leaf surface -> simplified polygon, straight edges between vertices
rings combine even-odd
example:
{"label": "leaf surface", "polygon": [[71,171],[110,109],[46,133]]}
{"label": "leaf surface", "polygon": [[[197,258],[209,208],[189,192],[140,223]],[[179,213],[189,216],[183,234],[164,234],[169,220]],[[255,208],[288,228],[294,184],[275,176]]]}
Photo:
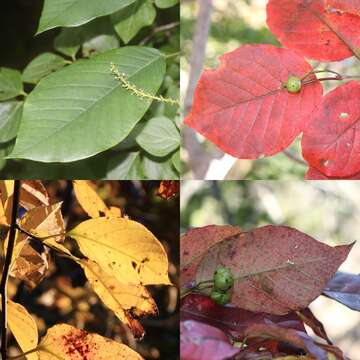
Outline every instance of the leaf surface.
{"label": "leaf surface", "polygon": [[136,139],[137,142],[141,148],[142,148],[150,154],[159,157],[163,157],[167,155],[172,152],[179,147],[180,143],[180,135],[173,121],[165,117],[154,117],[147,121],[144,127],[139,134]]}
{"label": "leaf surface", "polygon": [[195,280],[197,269],[201,261],[206,254],[207,250],[213,245],[223,240],[228,237],[232,236],[241,232],[240,227],[227,225],[210,225],[191,229],[180,237],[180,263],[181,275],[180,273],[181,286],[184,286],[185,284]]}
{"label": "leaf surface", "polygon": [[70,231],[67,235],[73,238],[77,241],[81,252],[86,256],[99,264],[105,271],[114,276],[122,283],[127,284],[170,284],[168,276],[168,263],[167,256],[164,249],[161,244],[152,233],[139,223],[134,221],[122,218],[113,218],[111,219],[102,217],[95,219],[91,219],[83,222]]}
{"label": "leaf surface", "polygon": [[21,73],[17,70],[12,69],[3,67],[0,67],[0,101],[10,99],[20,95],[23,90],[22,80],[21,77]]}
{"label": "leaf surface", "polygon": [[156,11],[151,0],[137,0],[125,8],[120,10],[112,15],[111,18],[115,29],[117,33],[120,37],[126,44],[134,38],[137,34],[143,27],[151,25],[154,21],[156,16]]}
{"label": "leaf surface", "polygon": [[181,360],[223,360],[231,358],[241,351],[230,344],[229,340],[225,333],[215,327],[192,320],[189,320],[180,322],[180,344]]}
{"label": "leaf surface", "polygon": [[360,311],[360,275],[347,273],[337,272],[333,278],[328,282],[322,294],[332,299],[337,301],[350,308],[357,311]]}
{"label": "leaf surface", "polygon": [[354,81],[348,83],[337,87],[325,96],[316,115],[306,128],[302,140],[302,152],[305,159],[309,164],[327,176],[334,177],[346,177],[360,172],[360,105],[357,99],[360,97],[360,82]]}
{"label": "leaf surface", "polygon": [[46,334],[39,345],[39,360],[103,360],[115,359],[120,360],[142,360],[143,358],[129,347],[125,345],[99,335],[90,333],[66,324],[59,324],[48,329]]}
{"label": "leaf surface", "polygon": [[171,155],[161,158],[152,156],[148,154],[144,154],[142,161],[143,170],[145,179],[154,180],[171,180],[169,179],[178,180],[179,178],[179,174],[174,167],[172,162]]}
{"label": "leaf surface", "polygon": [[48,75],[52,72],[57,70],[65,66],[67,62],[64,58],[58,55],[49,52],[45,52],[38,56],[33,59],[26,67],[23,72],[22,76],[22,80],[27,83],[35,84],[42,78]]}
{"label": "leaf surface", "polygon": [[78,262],[82,267],[91,286],[106,306],[112,310],[119,319],[121,321],[129,327],[135,337],[140,338],[144,335],[144,330],[139,321],[134,318],[135,315],[137,317],[157,314],[157,307],[154,300],[144,286],[138,285],[129,285],[120,282],[112,275],[107,274],[103,269],[94,262],[89,260],[79,260]]}
{"label": "leaf surface", "polygon": [[[38,332],[35,320],[32,317],[25,308],[21,305],[13,301],[9,300],[7,304],[8,308],[8,322],[10,330],[14,336],[20,347],[23,352],[25,352],[35,348],[38,342]],[[35,352],[26,356],[26,360],[38,360],[38,356]],[[0,311],[1,309],[1,303],[0,305]]]}
{"label": "leaf surface", "polygon": [[155,0],[155,4],[158,8],[162,8],[163,9],[171,7],[175,5],[180,1],[178,0]]}
{"label": "leaf surface", "polygon": [[95,18],[110,14],[134,2],[136,0],[109,0],[99,3],[99,0],[45,0],[37,32],[39,34],[47,30],[60,26],[67,27],[78,26],[86,23]]}
{"label": "leaf surface", "polygon": [[90,217],[95,218],[103,216],[114,217],[114,215],[121,217],[121,210],[118,208],[116,213],[113,207],[113,210],[109,209],[104,202],[96,192],[91,184],[91,182],[87,180],[74,180],[73,184],[75,195],[77,199],[81,206],[84,210]]}
{"label": "leaf surface", "polygon": [[360,15],[360,1],[358,0],[328,0],[326,1],[329,7],[332,7],[336,9],[357,15]]}
{"label": "leaf surface", "polygon": [[114,77],[110,70],[110,63],[114,63],[117,68],[126,75],[128,81],[139,88],[151,94],[156,93],[163,79],[165,71],[165,62],[164,57],[161,53],[154,49],[142,47],[125,47],[100,54],[89,59],[78,61],[56,72],[41,80],[25,101],[23,115],[16,143],[10,158],[23,158],[46,162],[68,162],[83,159],[96,154],[116,145],[126,137],[145,113],[151,103],[145,99],[140,98],[124,88],[122,83]]}
{"label": "leaf surface", "polygon": [[106,178],[110,180],[136,180],[143,179],[143,171],[141,163],[140,152],[129,152],[127,153],[119,153],[109,160],[107,169],[107,173]]}
{"label": "leaf surface", "polygon": [[223,151],[238,158],[255,159],[262,155],[268,156],[273,155],[288,147],[304,128],[321,98],[323,88],[319,82],[303,85],[299,93],[289,93],[283,86],[290,76],[302,77],[311,70],[311,66],[300,56],[293,51],[276,47],[271,45],[246,45],[220,57],[220,66],[215,70],[205,70],[198,83],[194,96],[193,106],[184,123],[193,128],[220,147]]}
{"label": "leaf surface", "polygon": [[338,11],[327,5],[326,0],[300,0],[296,1],[290,0],[269,0],[267,7],[267,23],[271,31],[284,46],[295,50],[304,56],[315,60],[324,61],[337,61],[342,60],[353,55],[353,51],[358,52],[360,45],[359,29],[360,27],[360,17],[346,12]]}
{"label": "leaf surface", "polygon": [[0,102],[0,142],[6,142],[11,140],[16,137],[20,123],[21,118],[22,114],[23,102],[19,101],[9,101],[7,102]]}
{"label": "leaf surface", "polygon": [[305,178],[307,180],[335,180],[339,179],[346,180],[359,180],[360,178],[360,172],[356,174],[346,177],[329,177],[322,173],[318,170],[316,168],[310,167],[306,173]]}
{"label": "leaf surface", "polygon": [[260,311],[280,315],[305,308],[316,298],[321,294],[322,290],[341,264],[346,258],[353,244],[333,247],[326,245],[299,231],[289,227],[269,225],[228,238],[210,248],[198,267],[196,279],[197,283],[212,279],[214,272],[218,266],[224,266],[230,269],[233,274],[235,282],[232,294],[231,303],[239,307],[256,312]]}

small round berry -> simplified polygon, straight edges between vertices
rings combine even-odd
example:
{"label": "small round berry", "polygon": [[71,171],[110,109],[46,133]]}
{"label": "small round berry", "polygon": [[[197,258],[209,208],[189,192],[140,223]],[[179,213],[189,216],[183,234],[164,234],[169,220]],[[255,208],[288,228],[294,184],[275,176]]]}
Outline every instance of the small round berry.
{"label": "small round berry", "polygon": [[286,85],[285,86],[288,92],[291,93],[296,93],[300,92],[302,84],[301,79],[295,76],[290,76],[287,81]]}
{"label": "small round berry", "polygon": [[229,289],[233,286],[234,282],[234,280],[232,274],[230,270],[224,267],[218,267],[214,273],[214,279],[213,277],[214,283],[214,287],[216,290],[220,290],[225,291]]}
{"label": "small round berry", "polygon": [[212,300],[216,302],[217,304],[224,305],[230,302],[230,299],[231,297],[229,292],[224,292],[213,289],[210,296]]}

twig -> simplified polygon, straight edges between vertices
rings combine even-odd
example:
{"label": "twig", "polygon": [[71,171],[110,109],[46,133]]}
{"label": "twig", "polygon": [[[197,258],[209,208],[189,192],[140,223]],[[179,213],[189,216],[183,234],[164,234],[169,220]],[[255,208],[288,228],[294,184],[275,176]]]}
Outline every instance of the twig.
{"label": "twig", "polygon": [[10,230],[9,237],[3,270],[0,286],[1,300],[2,309],[1,320],[1,356],[3,360],[7,360],[7,286],[9,273],[15,242],[17,219],[19,203],[20,189],[21,184],[20,180],[15,180],[14,185],[14,189],[12,206],[12,210]]}
{"label": "twig", "polygon": [[171,23],[154,28],[150,34],[141,41],[139,45],[145,45],[155,34],[159,32],[166,31],[170,30],[180,25],[180,21],[176,21],[176,22]]}

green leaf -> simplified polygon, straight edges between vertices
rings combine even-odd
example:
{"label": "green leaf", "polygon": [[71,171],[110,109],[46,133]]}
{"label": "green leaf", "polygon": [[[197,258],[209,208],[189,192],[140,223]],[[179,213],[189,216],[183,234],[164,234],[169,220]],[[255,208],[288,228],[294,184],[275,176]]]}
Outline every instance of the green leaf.
{"label": "green leaf", "polygon": [[0,102],[0,142],[7,142],[16,137],[18,130],[21,118],[23,106],[23,102],[19,101],[10,101],[6,102]]}
{"label": "green leaf", "polygon": [[21,94],[23,90],[22,80],[21,77],[21,73],[17,70],[1,67],[0,68],[0,101],[10,99],[15,97]]}
{"label": "green leaf", "polygon": [[125,8],[112,15],[111,18],[115,29],[118,34],[123,41],[127,43],[134,38],[141,28],[151,25],[154,21],[156,16],[156,11],[153,5],[151,0],[137,0],[137,1]]}
{"label": "green leaf", "polygon": [[149,155],[145,155],[142,162],[143,164],[144,174],[146,179],[155,180],[169,180],[173,179],[175,180],[179,179],[179,174],[175,170],[172,164],[171,156],[164,158],[157,158]]}
{"label": "green leaf", "polygon": [[51,53],[46,52],[34,58],[26,67],[23,72],[22,76],[22,80],[27,83],[36,84],[39,80],[53,72],[65,66],[67,62],[64,58],[58,55]]}
{"label": "green leaf", "polygon": [[81,60],[43,79],[28,96],[25,102],[23,116],[15,147],[10,158],[22,158],[45,162],[67,162],[79,160],[89,157],[112,147],[125,139],[150,106],[150,101],[135,95],[130,91],[124,88],[122,83],[114,77],[110,70],[110,62],[114,63],[117,68],[126,75],[127,79],[138,88],[142,89],[148,93],[155,94],[159,88],[165,74],[165,60],[161,53],[154,49],[143,47],[125,47],[100,54],[88,60]]}
{"label": "green leaf", "polygon": [[141,161],[139,152],[128,152],[130,153],[125,153],[114,157],[109,161],[107,174],[106,179],[113,180],[128,180],[143,179],[143,173],[141,165]]}
{"label": "green leaf", "polygon": [[107,15],[119,10],[133,3],[136,0],[108,0],[104,1],[94,0],[45,0],[37,32],[39,34],[47,30],[60,26],[69,27],[82,25],[96,18]]}
{"label": "green leaf", "polygon": [[180,1],[178,0],[155,0],[155,3],[158,8],[167,8],[171,7],[175,5]]}
{"label": "green leaf", "polygon": [[140,147],[146,151],[150,154],[159,157],[163,157],[167,155],[174,150],[179,147],[180,141],[180,135],[174,123],[169,119],[165,117],[155,117],[147,121],[143,129],[137,137],[136,140]]}
{"label": "green leaf", "polygon": [[119,41],[115,35],[102,34],[95,37],[90,40],[83,43],[83,45],[82,52],[84,57],[88,57],[93,56],[98,53],[106,52],[106,51],[118,48],[119,46]]}
{"label": "green leaf", "polygon": [[176,151],[172,156],[172,163],[176,170],[180,173],[181,164],[180,163],[180,150]]}
{"label": "green leaf", "polygon": [[139,148],[139,147],[136,141],[137,136],[139,135],[143,128],[144,128],[145,124],[142,120],[141,122],[137,123],[133,130],[130,133],[124,140],[112,148],[111,150],[116,151],[120,151],[127,150],[135,148]]}
{"label": "green leaf", "polygon": [[80,48],[82,42],[81,35],[81,26],[76,28],[63,28],[58,36],[54,39],[54,49],[61,53],[74,59],[76,54]]}

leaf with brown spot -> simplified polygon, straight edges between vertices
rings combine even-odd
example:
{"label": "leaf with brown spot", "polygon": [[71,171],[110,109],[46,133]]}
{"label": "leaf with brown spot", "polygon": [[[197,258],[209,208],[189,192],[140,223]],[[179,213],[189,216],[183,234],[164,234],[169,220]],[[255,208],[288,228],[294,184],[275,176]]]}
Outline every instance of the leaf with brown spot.
{"label": "leaf with brown spot", "polygon": [[241,231],[240,227],[227,225],[209,225],[204,227],[194,228],[182,235],[180,240],[181,246],[180,264],[181,272],[180,276],[181,286],[184,286],[185,284],[195,280],[197,267],[209,248],[216,243],[221,241],[230,236],[240,233]]}
{"label": "leaf with brown spot", "polygon": [[122,215],[120,209],[114,207],[108,208],[104,202],[96,192],[91,182],[87,180],[74,180],[73,184],[75,195],[79,203],[85,212],[92,218],[97,218],[102,216],[115,217],[121,217]]}
{"label": "leaf with brown spot", "polygon": [[140,338],[144,335],[144,331],[139,321],[132,316],[137,316],[137,317],[157,314],[157,307],[155,302],[144,286],[138,285],[130,285],[119,282],[114,276],[107,273],[97,264],[90,260],[77,260],[84,270],[86,276],[91,286],[106,306],[110,308],[120,320],[130,328],[135,337]]}
{"label": "leaf with brown spot", "polygon": [[333,247],[326,245],[299,231],[290,227],[269,225],[228,238],[210,248],[198,267],[196,283],[212,279],[214,272],[219,265],[224,266],[230,269],[235,279],[232,295],[231,302],[239,307],[256,312],[265,312],[273,314],[285,314],[295,310],[306,308],[313,300],[319,296],[327,283],[347,256],[354,244]]}
{"label": "leaf with brown spot", "polygon": [[48,329],[38,348],[39,360],[107,360],[111,359],[122,360],[139,360],[143,359],[140,355],[127,346],[96,334],[89,333],[84,330],[76,328],[66,324],[59,324]]}
{"label": "leaf with brown spot", "polygon": [[171,284],[168,275],[168,262],[167,255],[162,245],[156,237],[145,227],[138,222],[122,218],[109,218],[102,217],[95,219],[90,219],[82,222],[66,234],[75,239],[82,253],[87,257],[94,261],[109,274],[115,276],[121,283],[128,284],[156,285],[159,284]]}

